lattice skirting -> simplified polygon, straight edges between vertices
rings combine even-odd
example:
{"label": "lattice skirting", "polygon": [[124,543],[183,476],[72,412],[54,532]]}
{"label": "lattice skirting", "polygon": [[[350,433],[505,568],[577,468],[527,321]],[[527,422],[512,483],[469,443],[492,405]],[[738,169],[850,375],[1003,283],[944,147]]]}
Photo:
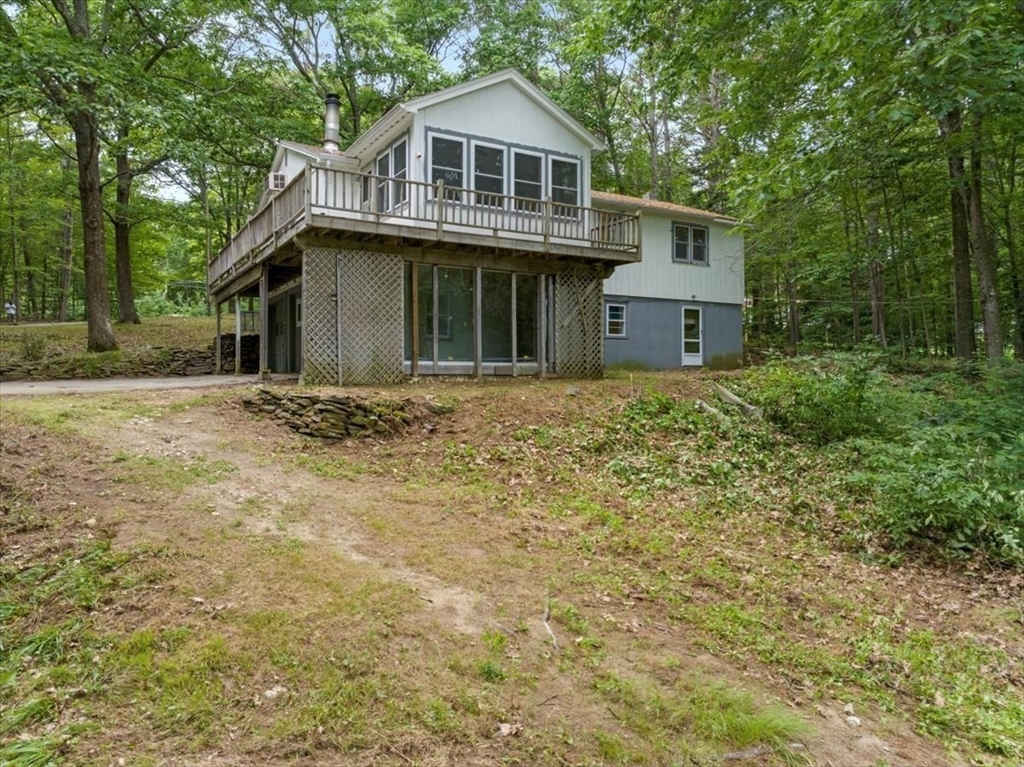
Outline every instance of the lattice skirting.
{"label": "lattice skirting", "polygon": [[308,248],[303,254],[303,379],[304,383],[312,385],[337,385],[339,381],[337,282],[338,284],[338,250],[326,248]]}
{"label": "lattice skirting", "polygon": [[340,251],[340,310],[342,370],[342,384],[391,383],[403,380],[404,330],[403,299],[403,259],[399,254],[362,251]]}
{"label": "lattice skirting", "polygon": [[303,381],[312,385],[369,384],[398,382],[403,379],[403,259],[397,254],[313,247],[303,253],[304,306]]}
{"label": "lattice skirting", "polygon": [[600,272],[596,269],[581,267],[564,269],[555,276],[555,368],[558,375],[570,378],[600,378],[603,371],[603,280]]}

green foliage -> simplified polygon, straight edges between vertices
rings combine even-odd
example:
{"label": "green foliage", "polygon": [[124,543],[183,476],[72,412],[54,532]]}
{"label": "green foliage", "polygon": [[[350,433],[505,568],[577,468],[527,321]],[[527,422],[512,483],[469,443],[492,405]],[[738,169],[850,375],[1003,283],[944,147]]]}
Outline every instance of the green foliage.
{"label": "green foliage", "polygon": [[877,394],[879,378],[869,357],[860,354],[774,361],[764,366],[754,368],[745,376],[743,389],[748,399],[762,408],[767,419],[785,433],[796,439],[818,445],[825,445],[854,437],[881,434],[886,426],[881,419],[882,409]]}
{"label": "green foliage", "polygon": [[20,352],[23,360],[33,362],[41,360],[46,356],[47,348],[47,340],[45,336],[38,334],[33,334],[26,332],[22,332],[19,341]]}
{"label": "green foliage", "polygon": [[938,397],[934,391],[925,401],[929,407],[923,418],[896,441],[860,440],[855,445],[863,469],[851,477],[852,484],[871,493],[874,501],[865,520],[870,529],[882,531],[896,548],[933,541],[957,556],[984,553],[998,561],[1019,566],[1024,565],[1024,379],[1018,371],[989,371],[979,386],[972,386],[953,377],[937,376],[924,382],[930,386],[943,385],[948,390]]}
{"label": "green foliage", "polygon": [[140,316],[145,317],[180,316],[186,316],[195,317],[207,315],[207,307],[204,301],[176,301],[168,299],[163,293],[158,292],[145,295],[136,300],[136,307]]}

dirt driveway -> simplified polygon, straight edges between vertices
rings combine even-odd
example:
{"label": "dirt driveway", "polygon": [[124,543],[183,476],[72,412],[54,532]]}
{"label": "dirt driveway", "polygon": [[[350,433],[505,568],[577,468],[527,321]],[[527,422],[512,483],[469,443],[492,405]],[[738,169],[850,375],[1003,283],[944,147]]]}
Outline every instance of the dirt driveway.
{"label": "dirt driveway", "polygon": [[259,380],[257,375],[212,375],[208,376],[133,378],[78,379],[61,380],[0,382],[0,396],[17,396],[73,394],[203,388],[251,384]]}
{"label": "dirt driveway", "polygon": [[[318,443],[243,411],[236,400],[179,389],[252,383],[252,377],[3,384],[2,395],[78,393],[72,404],[39,400],[3,428],[4,489],[39,522],[5,525],[6,566],[103,537],[119,552],[145,552],[157,569],[98,609],[95,630],[112,638],[94,657],[110,686],[61,704],[60,711],[98,723],[100,730],[81,730],[69,752],[74,763],[249,764],[605,764],[666,759],[694,764],[775,765],[792,758],[822,765],[950,763],[938,743],[915,734],[909,721],[870,702],[807,694],[756,662],[717,657],[638,585],[588,575],[601,561],[573,542],[577,520],[547,514],[544,498],[555,480],[524,471],[495,479],[478,470],[485,455],[511,460],[487,444],[512,428],[499,417],[546,429],[572,408],[596,408],[587,391],[564,404],[559,383],[537,392],[525,386],[466,400],[456,417],[420,426],[393,442]],[[766,743],[692,729],[704,709],[725,705],[705,691],[727,688],[730,705],[785,710],[804,723],[804,734]],[[153,642],[153,659],[139,660],[148,642]]]}

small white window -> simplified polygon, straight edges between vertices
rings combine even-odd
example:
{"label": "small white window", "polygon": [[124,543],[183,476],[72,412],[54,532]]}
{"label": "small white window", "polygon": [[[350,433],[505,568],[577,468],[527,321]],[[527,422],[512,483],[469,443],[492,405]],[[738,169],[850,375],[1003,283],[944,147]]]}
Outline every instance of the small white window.
{"label": "small white window", "polygon": [[673,224],[673,252],[672,257],[674,262],[708,265],[708,228],[677,222]]}
{"label": "small white window", "polygon": [[605,334],[609,337],[626,337],[626,304],[607,303],[606,306],[606,329]]}

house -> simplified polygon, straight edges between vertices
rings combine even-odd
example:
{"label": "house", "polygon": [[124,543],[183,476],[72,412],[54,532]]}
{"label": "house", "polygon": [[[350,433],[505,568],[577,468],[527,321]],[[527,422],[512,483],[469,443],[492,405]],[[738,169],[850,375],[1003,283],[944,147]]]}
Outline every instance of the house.
{"label": "house", "polygon": [[611,200],[590,191],[591,154],[602,149],[601,142],[515,71],[507,70],[397,105],[342,152],[338,145],[338,99],[327,96],[324,146],[279,142],[259,209],[209,265],[209,283],[220,323],[222,302],[245,296],[260,296],[260,369],[265,372],[298,372],[308,384],[386,383],[412,376],[437,374],[600,377],[604,365],[607,312],[602,284],[618,267],[640,264],[641,201]]}
{"label": "house", "polygon": [[739,367],[742,362],[742,312],[744,301],[744,268],[743,235],[737,230],[738,220],[710,212],[661,201],[634,198],[594,191],[591,198],[594,205],[614,211],[641,211],[641,263],[618,266],[604,284],[605,365],[635,365],[659,370],[689,366],[704,366],[721,369]]}

